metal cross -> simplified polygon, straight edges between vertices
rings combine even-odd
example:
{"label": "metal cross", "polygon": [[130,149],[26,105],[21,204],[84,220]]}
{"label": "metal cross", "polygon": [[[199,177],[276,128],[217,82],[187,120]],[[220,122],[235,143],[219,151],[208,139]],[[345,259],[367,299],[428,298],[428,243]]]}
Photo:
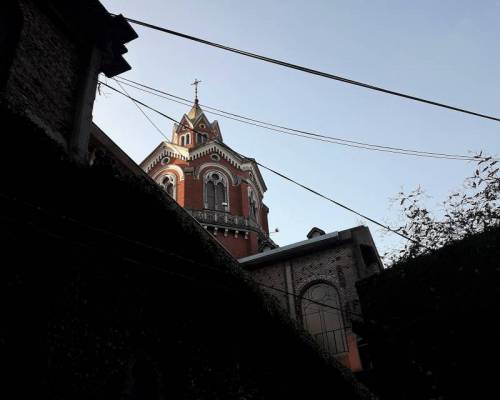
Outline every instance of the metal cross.
{"label": "metal cross", "polygon": [[198,101],[198,86],[202,81],[195,79],[193,83],[190,85],[194,85],[195,87],[195,101]]}

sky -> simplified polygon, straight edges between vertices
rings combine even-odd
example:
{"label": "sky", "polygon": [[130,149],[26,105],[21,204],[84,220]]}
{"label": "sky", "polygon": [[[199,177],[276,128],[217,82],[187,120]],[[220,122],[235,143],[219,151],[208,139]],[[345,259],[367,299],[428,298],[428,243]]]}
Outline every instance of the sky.
{"label": "sky", "polygon": [[[182,1],[150,0],[101,0],[109,11],[230,46],[397,91],[498,117],[500,113],[500,1],[342,1],[332,0],[286,1],[186,0]],[[200,103],[273,123],[351,140],[444,153],[475,154],[481,150],[486,154],[500,157],[500,123],[391,96],[252,59],[134,25],[139,38],[128,44],[126,58],[133,69],[122,76],[186,98],[194,98],[192,81],[200,79],[199,94]],[[274,133],[206,113],[209,119],[219,121],[225,144],[374,219],[393,225],[400,221],[400,210],[393,200],[400,191],[409,191],[419,186],[425,190],[429,208],[439,210],[439,204],[451,191],[461,187],[464,180],[475,168],[470,162],[432,159],[361,150]],[[270,209],[269,220],[270,229],[279,228],[271,237],[281,246],[305,239],[313,225],[330,232],[368,224],[380,254],[402,245],[402,239],[267,172],[262,170],[268,189],[263,200]],[[136,162],[141,162],[163,139],[131,102],[108,89],[95,100],[94,121]],[[131,95],[179,120],[188,108],[128,88]],[[150,116],[169,138],[173,123],[150,112]]]}

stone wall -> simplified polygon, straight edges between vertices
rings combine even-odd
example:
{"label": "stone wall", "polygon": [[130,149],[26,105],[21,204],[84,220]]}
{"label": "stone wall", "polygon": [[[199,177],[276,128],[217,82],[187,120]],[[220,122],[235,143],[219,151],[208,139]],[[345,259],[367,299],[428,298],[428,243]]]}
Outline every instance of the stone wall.
{"label": "stone wall", "polygon": [[[17,398],[28,398],[27,391],[35,388],[38,394],[45,392],[53,399],[322,399],[329,396],[345,399],[369,399],[371,395],[333,360],[321,356],[312,342],[285,319],[240,270],[238,265],[222,247],[178,205],[147,178],[134,177],[115,167],[113,159],[97,158],[91,167],[73,163],[39,128],[0,109],[0,119],[17,132],[0,149],[0,166],[6,173],[0,193],[0,235],[5,263],[1,271],[0,305],[3,327],[0,331],[0,343],[5,381],[15,389]],[[10,169],[17,159],[16,149],[24,148],[26,142],[30,144],[24,151],[29,160],[37,160],[37,178],[26,184],[27,164],[15,170]],[[46,349],[47,359],[40,364],[35,361],[40,348]],[[36,386],[41,376],[42,386]]]}

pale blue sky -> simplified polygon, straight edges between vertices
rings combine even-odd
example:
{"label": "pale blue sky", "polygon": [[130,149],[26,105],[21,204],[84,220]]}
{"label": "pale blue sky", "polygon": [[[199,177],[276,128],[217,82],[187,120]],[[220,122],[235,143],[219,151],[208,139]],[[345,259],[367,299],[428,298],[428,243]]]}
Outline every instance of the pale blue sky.
{"label": "pale blue sky", "polygon": [[[110,11],[239,48],[376,85],[492,115],[500,116],[500,1],[262,1],[196,0],[175,2],[155,0],[101,0]],[[200,78],[200,102],[208,105],[271,122],[353,140],[439,152],[466,154],[483,150],[489,154],[500,156],[500,123],[486,120],[398,98],[272,65],[143,28],[134,26],[140,37],[128,45],[127,59],[133,68],[123,76],[187,98],[193,98],[192,80]],[[398,207],[390,207],[390,201],[401,188],[409,190],[421,185],[430,197],[429,206],[436,206],[448,192],[461,186],[463,180],[474,168],[467,162],[428,159],[359,150],[272,133],[215,116],[219,121],[225,142],[236,150],[254,158],[376,219],[386,222],[398,221]],[[281,229],[273,237],[281,246],[303,239],[313,225],[330,232],[358,225],[361,219],[262,170],[268,188],[264,201],[270,208],[270,227]],[[94,114],[95,121],[136,161],[140,162],[162,139],[130,102],[116,94],[97,98]],[[130,93],[179,120],[188,108],[129,89]],[[369,224],[381,253],[399,243],[397,237],[382,235],[380,229]],[[155,122],[170,136],[172,123],[150,113]]]}

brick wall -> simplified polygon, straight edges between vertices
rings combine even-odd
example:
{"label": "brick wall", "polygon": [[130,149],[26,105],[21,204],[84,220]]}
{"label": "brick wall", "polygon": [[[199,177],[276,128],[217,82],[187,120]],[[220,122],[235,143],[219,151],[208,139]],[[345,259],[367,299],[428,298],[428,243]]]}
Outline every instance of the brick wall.
{"label": "brick wall", "polygon": [[[0,147],[0,165],[6,171],[17,160],[17,152],[11,150],[30,144],[24,151],[28,159],[37,159],[37,173],[45,178],[25,184],[23,166],[4,177],[0,197],[0,237],[6,262],[1,272],[0,309],[4,326],[0,333],[6,393],[12,384],[17,398],[30,398],[25,391],[35,388],[54,399],[244,399],[323,399],[330,396],[350,400],[372,398],[369,393],[332,360],[322,357],[308,341],[262,297],[259,290],[247,280],[231,257],[164,192],[144,178],[122,175],[112,159],[96,159],[92,167],[74,163],[42,131],[25,120],[0,112],[0,119],[20,133]],[[41,347],[46,349],[47,359],[40,364],[33,360]],[[43,388],[34,385],[43,377]]]}
{"label": "brick wall", "polygon": [[[238,169],[224,159],[215,162],[210,157],[210,153],[194,160],[187,161],[172,157],[168,165],[156,164],[147,174],[158,181],[164,173],[172,173],[177,177],[176,200],[183,207],[195,210],[201,210],[205,209],[204,200],[204,187],[203,174],[197,178],[195,175],[202,165],[208,163],[215,163],[222,168],[215,166],[209,168],[217,171],[226,177],[228,184],[229,214],[249,218],[249,212],[248,184],[241,179],[249,179],[249,172]],[[223,230],[217,233],[216,237],[228,250],[236,258],[244,257],[259,252],[259,241],[257,233],[250,231],[246,238],[241,232],[237,238],[232,232],[225,236]],[[264,231],[268,233],[267,214],[267,207],[262,206],[259,211],[259,222]],[[223,168],[229,170],[232,176],[240,178],[237,184],[233,184],[232,179]],[[178,171],[172,166],[182,168],[185,179],[181,180]]]}
{"label": "brick wall", "polygon": [[10,74],[10,69],[15,53],[19,38],[19,35],[22,28],[22,14],[16,0],[3,0],[0,5],[0,51],[2,55],[0,58],[0,100],[1,100],[5,85]]}
{"label": "brick wall", "polygon": [[11,72],[6,87],[6,101],[15,109],[23,114],[27,115],[58,137],[69,138],[75,114],[75,107],[79,83],[84,59],[73,39],[47,15],[38,8],[32,1],[19,0],[23,16],[23,24],[14,60],[11,66]]}
{"label": "brick wall", "polygon": [[[226,237],[223,230],[218,230],[217,234],[213,237],[226,248],[231,254],[236,259],[247,256],[248,254],[252,254],[258,252],[257,234],[253,232],[249,233],[245,240],[244,234],[241,233],[240,232],[236,238],[233,233],[228,233]],[[211,229],[210,232],[214,232]]]}
{"label": "brick wall", "polygon": [[[262,283],[266,285],[286,292],[288,288],[287,289],[285,274],[285,264],[280,263],[263,268],[256,269],[251,272],[252,277],[257,282]],[[288,298],[286,294],[275,290],[263,287],[262,289],[268,293],[276,299],[281,308],[285,311],[288,316],[289,313],[289,307]]]}
{"label": "brick wall", "polygon": [[[340,243],[325,249],[310,251],[306,254],[286,257],[279,261],[264,263],[258,266],[248,267],[250,274],[256,281],[291,293],[296,296],[289,296],[272,289],[264,289],[271,295],[276,298],[285,313],[295,319],[302,325],[300,296],[304,296],[304,292],[312,283],[325,282],[333,286],[338,291],[343,320],[349,349],[348,354],[340,354],[336,357],[345,365],[355,371],[360,371],[362,367],[357,345],[357,338],[352,329],[352,320],[360,318],[361,311],[359,299],[355,284],[361,276],[367,276],[379,271],[366,267],[360,255],[358,237],[359,235],[362,242],[369,242],[367,238],[371,238],[367,228],[360,227],[340,232],[339,237],[349,238]],[[290,270],[291,281],[287,283],[286,271],[287,265]]]}

